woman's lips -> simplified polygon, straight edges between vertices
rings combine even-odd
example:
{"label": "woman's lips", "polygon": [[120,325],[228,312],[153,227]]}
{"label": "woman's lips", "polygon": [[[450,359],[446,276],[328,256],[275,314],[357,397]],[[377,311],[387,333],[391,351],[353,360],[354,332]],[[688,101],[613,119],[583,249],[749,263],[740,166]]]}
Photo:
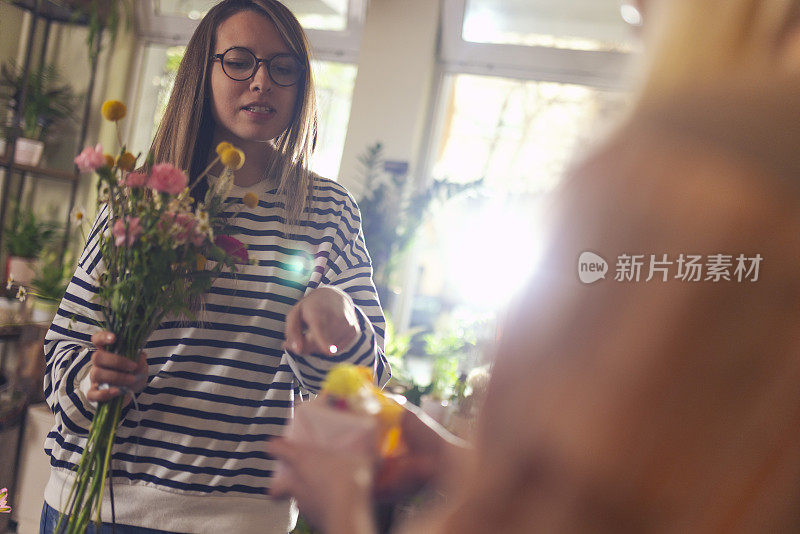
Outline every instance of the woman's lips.
{"label": "woman's lips", "polygon": [[267,120],[271,118],[276,113],[274,109],[270,107],[266,106],[247,106],[242,109],[247,116],[252,119],[257,120]]}

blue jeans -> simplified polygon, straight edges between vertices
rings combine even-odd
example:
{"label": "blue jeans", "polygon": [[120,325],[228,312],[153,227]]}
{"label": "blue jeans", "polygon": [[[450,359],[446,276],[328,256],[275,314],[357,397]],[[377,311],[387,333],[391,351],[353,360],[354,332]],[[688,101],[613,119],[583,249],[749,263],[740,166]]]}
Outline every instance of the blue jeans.
{"label": "blue jeans", "polygon": [[[113,532],[111,523],[102,523],[99,534],[129,534],[176,534],[165,531],[133,526],[127,525],[117,524],[113,526]],[[58,522],[59,512],[50,506],[45,502],[43,507],[40,524],[40,534],[54,534]],[[90,522],[85,534],[98,534],[93,522]],[[62,524],[62,529],[65,529],[65,524]]]}

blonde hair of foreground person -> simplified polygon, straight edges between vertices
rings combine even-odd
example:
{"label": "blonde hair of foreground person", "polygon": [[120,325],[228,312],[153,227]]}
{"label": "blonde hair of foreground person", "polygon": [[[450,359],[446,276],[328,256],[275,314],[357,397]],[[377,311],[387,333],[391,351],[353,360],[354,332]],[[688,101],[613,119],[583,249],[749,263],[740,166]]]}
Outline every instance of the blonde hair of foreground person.
{"label": "blonde hair of foreground person", "polygon": [[[424,527],[413,525],[406,532],[446,533],[513,532],[675,532],[800,532],[800,256],[800,192],[798,155],[772,160],[772,151],[745,153],[693,126],[705,118],[688,115],[686,128],[679,128],[674,119],[654,112],[646,120],[635,120],[575,173],[565,189],[564,207],[543,261],[511,323],[505,328],[476,444],[476,464],[451,497],[451,508]],[[763,257],[757,281],[683,281],[675,279],[676,265],[665,283],[658,274],[648,283],[646,265],[639,282],[614,281],[616,258],[622,254],[667,255],[673,262],[682,254],[721,255]],[[765,97],[795,97],[792,107],[773,105],[773,127],[799,141],[800,107],[794,85],[777,92],[763,86]],[[590,249],[610,262],[607,279],[583,286],[576,276],[578,256]],[[747,128],[747,112],[728,121],[731,128]],[[702,100],[692,111],[714,113],[713,100]],[[780,169],[774,161],[792,162]]]}
{"label": "blonde hair of foreground person", "polygon": [[[788,2],[728,0],[730,13],[718,2],[692,0],[698,13],[709,13],[714,5],[728,30],[750,28],[746,33],[707,28],[716,35],[693,38],[720,45],[706,56],[651,81],[634,115],[566,179],[543,260],[503,335],[478,435],[473,462],[450,497],[450,504],[400,531],[425,533],[542,532],[787,533],[800,531],[800,287],[800,78],[788,50],[790,27],[774,19],[773,33],[759,30],[772,18],[760,5],[791,7]],[[737,256],[762,257],[757,281],[681,281],[673,262],[667,282],[658,273],[647,283],[650,254],[675,262],[680,255],[731,255],[735,266]],[[592,250],[610,263],[606,279],[586,286],[577,278],[578,256]],[[643,254],[647,258],[639,282],[615,282],[616,259],[623,254]],[[654,31],[688,22],[689,2],[675,0],[675,9]],[[723,46],[724,41],[760,60],[741,61]],[[668,42],[649,65],[668,65]],[[693,77],[706,62],[713,67],[703,79]],[[679,49],[685,34],[676,31],[671,45]],[[772,56],[760,45],[773,42]],[[743,19],[750,12],[752,27]]]}
{"label": "blonde hair of foreground person", "polygon": [[701,86],[735,73],[788,71],[797,70],[800,63],[800,44],[797,27],[800,16],[800,3],[796,0],[648,0],[640,2],[646,9],[644,38],[646,51],[644,69],[643,96],[647,98],[660,96],[680,88]]}

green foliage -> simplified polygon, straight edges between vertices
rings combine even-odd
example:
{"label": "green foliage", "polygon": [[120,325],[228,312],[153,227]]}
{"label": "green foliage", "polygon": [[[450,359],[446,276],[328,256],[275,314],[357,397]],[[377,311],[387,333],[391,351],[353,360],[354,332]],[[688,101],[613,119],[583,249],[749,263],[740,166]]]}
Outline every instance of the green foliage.
{"label": "green foliage", "polygon": [[453,394],[459,395],[460,382],[458,373],[459,363],[468,351],[475,347],[476,343],[475,336],[457,329],[434,333],[424,336],[425,348],[426,353],[433,359],[433,364],[431,380],[427,393],[436,398],[447,399]]}
{"label": "green foliage", "polygon": [[33,211],[29,209],[17,208],[13,216],[9,221],[5,230],[4,243],[9,256],[17,256],[25,258],[37,258],[45,247],[53,241],[57,235],[59,227],[56,223],[42,221],[37,218]]}
{"label": "green foliage", "polygon": [[37,298],[49,302],[58,303],[61,299],[66,291],[71,271],[69,267],[61,262],[59,256],[54,253],[49,253],[43,258],[35,278],[32,282],[32,288]]}
{"label": "green foliage", "polygon": [[133,17],[132,3],[128,0],[51,0],[73,11],[75,20],[86,18],[88,28],[87,45],[91,62],[95,63],[102,49],[101,43],[97,41],[101,31],[107,31],[111,38],[112,47],[116,40],[120,25],[124,22],[126,28],[130,28],[130,22]]}
{"label": "green foliage", "polygon": [[410,350],[413,338],[421,330],[418,328],[412,329],[402,333],[398,333],[395,328],[393,321],[388,317],[386,319],[385,354],[392,370],[392,376],[389,387],[395,384],[399,385],[405,389],[412,387],[413,383],[413,379],[407,369],[405,362],[405,356]]}
{"label": "green foliage", "polygon": [[405,252],[437,201],[444,202],[463,192],[475,189],[482,184],[482,180],[468,183],[452,182],[446,179],[435,180],[426,187],[409,192],[407,182],[404,176],[387,174],[383,169],[384,160],[382,143],[377,143],[369,147],[359,158],[361,169],[361,181],[366,189],[359,201],[362,219],[362,227],[366,243],[372,262],[376,284],[386,286],[399,255]]}
{"label": "green foliage", "polygon": [[16,111],[18,103],[22,96],[23,89],[27,86],[25,105],[21,111],[22,125],[22,135],[27,138],[39,140],[43,140],[47,134],[49,129],[60,122],[73,117],[77,99],[70,84],[62,82],[61,76],[55,66],[51,64],[28,73],[27,82],[23,79],[23,68],[11,60],[0,68],[0,99],[5,107]]}

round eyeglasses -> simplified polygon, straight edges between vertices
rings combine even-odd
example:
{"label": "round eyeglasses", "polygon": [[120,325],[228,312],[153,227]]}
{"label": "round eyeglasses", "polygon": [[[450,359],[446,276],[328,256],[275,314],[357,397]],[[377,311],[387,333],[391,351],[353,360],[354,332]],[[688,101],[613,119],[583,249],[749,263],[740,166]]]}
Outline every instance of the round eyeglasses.
{"label": "round eyeglasses", "polygon": [[295,85],[303,75],[304,67],[296,57],[290,54],[278,54],[268,59],[259,58],[249,49],[242,47],[231,47],[222,53],[213,55],[212,60],[221,62],[223,72],[231,79],[237,81],[245,81],[254,77],[261,62],[265,64],[270,79],[277,85],[284,87]]}

